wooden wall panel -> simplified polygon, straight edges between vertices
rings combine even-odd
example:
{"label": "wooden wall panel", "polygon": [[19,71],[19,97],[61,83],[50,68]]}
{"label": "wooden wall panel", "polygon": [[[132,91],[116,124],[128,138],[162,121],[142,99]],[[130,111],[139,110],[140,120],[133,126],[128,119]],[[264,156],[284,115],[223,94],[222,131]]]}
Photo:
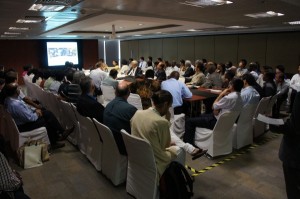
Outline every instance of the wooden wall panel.
{"label": "wooden wall panel", "polygon": [[129,57],[126,59],[130,58],[134,58],[133,59],[139,60],[139,53],[138,55],[139,51],[139,47],[138,43],[139,44],[138,40],[133,40],[135,41],[129,41],[128,45],[129,43],[128,51],[129,49]]}
{"label": "wooden wall panel", "polygon": [[147,57],[151,55],[149,54],[150,52],[149,40],[140,40],[139,43],[139,56],[137,57],[141,58],[139,57],[144,57],[145,61],[147,61]]}
{"label": "wooden wall panel", "polygon": [[152,56],[153,60],[154,63],[158,57],[162,57],[163,55],[162,51],[163,49],[163,40],[161,39],[150,39],[149,42],[149,46],[150,50],[149,52],[149,56]]}
{"label": "wooden wall panel", "polygon": [[177,42],[177,38],[164,38],[163,41],[163,60],[178,60],[178,56],[177,53],[178,49]]}
{"label": "wooden wall panel", "polygon": [[258,61],[262,67],[266,62],[266,55],[267,35],[265,34],[247,34],[245,35],[239,35],[238,57],[238,60],[242,59],[246,59],[249,65],[249,63],[254,61]]}
{"label": "wooden wall panel", "polygon": [[282,64],[286,67],[286,72],[295,73],[296,73],[300,62],[300,33],[279,33],[275,34],[268,34],[267,46],[266,55],[266,64],[275,67],[280,64]]}
{"label": "wooden wall panel", "polygon": [[[82,40],[82,50],[83,56],[82,54],[83,60],[83,68],[90,68],[90,66],[96,65],[95,64],[98,60],[99,59],[98,54],[98,41],[96,40]],[[101,58],[103,58],[102,56]]]}
{"label": "wooden wall panel", "polygon": [[214,56],[215,52],[215,46],[214,42],[215,37],[213,36],[198,36],[196,37],[195,38],[195,59],[202,59],[204,58],[208,60],[215,60]]}
{"label": "wooden wall panel", "polygon": [[128,57],[129,59],[131,55],[130,54],[129,45],[129,41],[123,41],[120,43],[121,51],[121,60],[124,59],[128,60]]}
{"label": "wooden wall panel", "polygon": [[222,35],[220,36],[215,36],[215,62],[218,63],[222,62],[225,63],[228,61],[232,61],[233,65],[237,64],[237,60],[238,44],[238,36],[236,35]]}
{"label": "wooden wall panel", "polygon": [[[182,59],[189,60],[193,63],[195,59],[195,55],[194,50],[195,52],[195,46],[194,37],[181,37],[183,38],[178,38],[177,43],[178,41],[178,51],[177,56],[179,60]],[[168,60],[171,61],[173,60]]]}

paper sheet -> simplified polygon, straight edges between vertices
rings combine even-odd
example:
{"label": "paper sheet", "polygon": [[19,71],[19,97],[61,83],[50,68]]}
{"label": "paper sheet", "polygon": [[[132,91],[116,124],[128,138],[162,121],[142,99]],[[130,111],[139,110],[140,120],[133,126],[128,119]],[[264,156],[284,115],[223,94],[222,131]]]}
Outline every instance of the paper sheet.
{"label": "paper sheet", "polygon": [[257,118],[257,120],[258,120],[265,123],[269,124],[278,125],[283,125],[284,123],[283,119],[276,119],[264,116],[265,115],[259,114]]}

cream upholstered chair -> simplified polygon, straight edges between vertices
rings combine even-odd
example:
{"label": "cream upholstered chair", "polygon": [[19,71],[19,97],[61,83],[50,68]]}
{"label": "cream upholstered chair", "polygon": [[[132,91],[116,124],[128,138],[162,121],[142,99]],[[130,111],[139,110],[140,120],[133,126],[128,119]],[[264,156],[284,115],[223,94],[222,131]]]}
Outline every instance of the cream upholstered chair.
{"label": "cream upholstered chair", "polygon": [[101,84],[101,88],[103,96],[104,103],[103,106],[105,106],[111,101],[115,98],[115,90],[112,86],[102,85]]}
{"label": "cream upholstered chair", "polygon": [[270,116],[272,116],[272,113],[273,107],[275,104],[280,93],[280,90],[278,93],[271,97],[270,101],[269,102],[266,110],[265,115]]}
{"label": "cream upholstered chair", "polygon": [[130,93],[130,94],[127,100],[128,103],[134,106],[139,110],[143,110],[141,99],[139,95],[138,94]]}
{"label": "cream upholstered chair", "polygon": [[253,137],[255,138],[265,133],[267,128],[265,123],[262,122],[258,120],[257,119],[258,114],[260,114],[265,115],[268,108],[268,107],[271,97],[265,97],[261,99],[256,109],[253,120]]}
{"label": "cream upholstered chair", "polygon": [[78,144],[78,137],[80,134],[80,128],[79,123],[75,114],[76,108],[76,106],[74,110],[71,104],[67,102],[63,101],[58,101],[58,106],[60,113],[60,121],[62,125],[65,129],[70,128],[73,126],[75,126],[74,132],[70,134],[67,139],[73,144],[76,145]]}
{"label": "cream upholstered chair", "polygon": [[169,111],[171,115],[170,121],[171,125],[170,127],[170,131],[174,132],[179,138],[182,138],[184,134],[185,130],[185,114],[183,113],[176,115],[174,115],[174,108],[170,106]]}
{"label": "cream upholstered chair", "polygon": [[249,145],[253,143],[253,119],[256,108],[258,104],[250,104],[244,106],[239,116],[237,123],[233,125],[232,129],[233,133],[233,148],[238,149],[239,149],[245,146]]}
{"label": "cream upholstered chair", "polygon": [[80,124],[81,140],[78,145],[81,152],[86,155],[86,156],[98,171],[101,171],[102,167],[102,141],[99,133],[94,123],[90,118],[83,116],[78,113],[78,119]]}
{"label": "cream upholstered chair", "polygon": [[126,185],[126,191],[133,196],[138,199],[155,199],[159,197],[158,184],[158,179],[157,169],[154,156],[153,151],[151,146],[147,140],[141,139],[129,134],[125,130],[121,129],[122,136],[124,141],[128,156],[127,180]]}
{"label": "cream upholstered chair", "polygon": [[102,154],[102,173],[116,186],[126,181],[127,165],[127,156],[124,156],[120,154],[113,135],[110,129],[106,126],[98,122],[97,120],[93,119],[94,123],[95,123],[97,128],[100,133],[101,137],[103,141]]}
{"label": "cream upholstered chair", "polygon": [[199,148],[208,149],[207,154],[213,157],[230,154],[232,151],[232,137],[233,133],[232,132],[232,128],[239,114],[239,112],[235,111],[229,111],[231,112],[226,112],[221,115],[217,121],[213,130],[202,128],[197,127],[196,129],[195,136],[195,145],[199,147]]}
{"label": "cream upholstered chair", "polygon": [[50,145],[50,143],[46,128],[45,127],[41,127],[30,131],[23,132],[19,132],[15,122],[11,116],[7,111],[2,109],[0,117],[1,117],[1,126],[3,125],[5,133],[5,140],[9,140],[11,147],[13,151],[17,151],[19,147],[23,145],[26,141],[30,139],[33,140],[40,140],[49,145]]}

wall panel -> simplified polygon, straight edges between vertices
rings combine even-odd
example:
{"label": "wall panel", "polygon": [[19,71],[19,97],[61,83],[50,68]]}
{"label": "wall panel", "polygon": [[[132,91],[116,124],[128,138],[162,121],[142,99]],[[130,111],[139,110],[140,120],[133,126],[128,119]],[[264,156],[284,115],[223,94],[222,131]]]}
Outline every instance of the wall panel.
{"label": "wall panel", "polygon": [[149,56],[150,51],[149,40],[140,40],[139,43],[139,56],[138,56],[139,58],[143,56],[145,59],[145,61],[147,61],[147,57]]}
{"label": "wall panel", "polygon": [[220,63],[221,62],[225,63],[228,61],[232,61],[233,65],[236,65],[237,63],[238,42],[238,36],[236,35],[223,35],[219,36],[215,36],[215,59],[214,59],[216,63]]}
{"label": "wall panel", "polygon": [[120,43],[121,51],[121,60],[124,59],[128,60],[128,58],[130,58],[129,42],[130,41],[123,41]]}
{"label": "wall panel", "polygon": [[198,36],[196,37],[195,38],[195,59],[202,59],[204,58],[208,60],[215,60],[214,56],[215,50],[214,40],[214,36]]}
{"label": "wall panel", "polygon": [[[178,38],[178,51],[177,56],[179,60],[182,59],[189,60],[193,63],[195,59],[195,46],[194,37],[181,37],[183,38]],[[173,60],[168,60],[171,61]]]}
{"label": "wall panel", "polygon": [[139,50],[139,44],[138,40],[133,40],[135,41],[129,41],[129,43],[127,44],[129,44],[128,48],[129,52],[129,57],[126,59],[130,58],[134,58],[133,59],[139,60],[139,56],[138,51],[139,53],[138,48]]}
{"label": "wall panel", "polygon": [[163,41],[163,54],[162,56],[163,60],[178,60],[177,50],[178,50],[177,42],[177,38],[164,38]]}
{"label": "wall panel", "polygon": [[149,52],[149,56],[152,56],[153,60],[154,63],[158,57],[162,57],[163,55],[162,51],[163,47],[162,48],[163,42],[163,40],[161,39],[150,39],[149,42],[150,51]]}
{"label": "wall panel", "polygon": [[238,60],[242,59],[246,59],[248,62],[248,64],[253,61],[258,61],[262,67],[266,62],[266,56],[267,35],[265,34],[247,34],[245,35],[239,35],[238,57]]}

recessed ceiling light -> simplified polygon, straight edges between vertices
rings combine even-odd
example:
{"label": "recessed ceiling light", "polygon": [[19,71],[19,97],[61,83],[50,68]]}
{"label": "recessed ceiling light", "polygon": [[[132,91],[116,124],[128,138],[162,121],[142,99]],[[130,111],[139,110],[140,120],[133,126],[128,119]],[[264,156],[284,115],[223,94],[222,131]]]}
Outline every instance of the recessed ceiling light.
{"label": "recessed ceiling light", "polygon": [[132,36],[138,37],[143,35],[137,35],[139,34],[135,35]]}
{"label": "recessed ceiling light", "polygon": [[120,38],[122,36],[118,35],[117,37]]}
{"label": "recessed ceiling light", "polygon": [[292,22],[286,22],[290,25],[300,25],[300,21],[290,21]]}
{"label": "recessed ceiling light", "polygon": [[161,34],[163,32],[156,32],[156,34]]}
{"label": "recessed ceiling light", "polygon": [[18,23],[39,23],[42,21],[40,20],[27,20],[23,19],[19,19],[15,22]]}
{"label": "recessed ceiling light", "polygon": [[52,12],[56,12],[60,11],[66,7],[63,5],[48,5],[38,4],[34,4],[27,10],[33,11],[37,11]]}
{"label": "recessed ceiling light", "polygon": [[29,30],[29,28],[27,27],[9,27],[9,30]]}
{"label": "recessed ceiling light", "polygon": [[234,29],[240,29],[249,28],[245,26],[229,26],[225,28]]}
{"label": "recessed ceiling light", "polygon": [[20,35],[22,33],[16,32],[4,32],[5,35]]}
{"label": "recessed ceiling light", "polygon": [[122,25],[121,27],[118,28],[123,29]]}
{"label": "recessed ceiling light", "polygon": [[189,29],[185,31],[194,32],[198,30],[195,29]]}
{"label": "recessed ceiling light", "polygon": [[196,7],[201,7],[214,6],[230,4],[234,3],[232,1],[220,0],[191,0],[187,1],[179,2],[180,4]]}
{"label": "recessed ceiling light", "polygon": [[284,16],[284,14],[282,13],[277,13],[273,11],[269,11],[265,12],[255,13],[250,14],[246,14],[244,15],[252,18],[264,18],[271,17]]}
{"label": "recessed ceiling light", "polygon": [[14,38],[18,36],[15,35],[1,35],[2,38]]}
{"label": "recessed ceiling light", "polygon": [[145,25],[141,23],[137,25],[142,26]]}

